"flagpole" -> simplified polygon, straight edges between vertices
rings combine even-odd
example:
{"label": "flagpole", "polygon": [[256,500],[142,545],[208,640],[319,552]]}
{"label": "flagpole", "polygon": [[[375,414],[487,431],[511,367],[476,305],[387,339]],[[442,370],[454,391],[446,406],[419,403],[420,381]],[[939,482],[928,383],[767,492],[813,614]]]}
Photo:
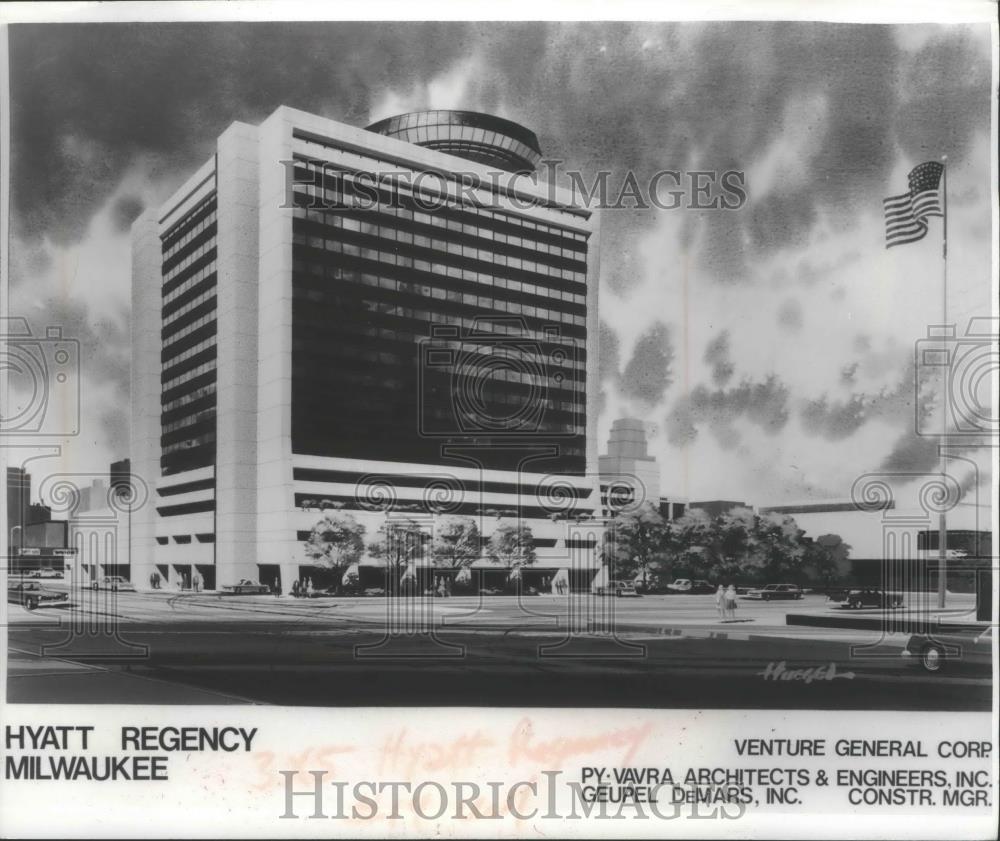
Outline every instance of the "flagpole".
{"label": "flagpole", "polygon": [[[943,245],[942,249],[943,265],[943,283],[942,288],[943,322],[947,331],[948,313],[947,282],[948,278],[947,249],[947,232],[948,228],[947,205],[947,155],[942,155],[942,179],[941,184],[943,224]],[[938,540],[939,544],[938,561],[938,608],[943,609],[946,604],[947,580],[947,533],[946,514],[943,507],[939,517]],[[946,487],[945,456],[947,437],[948,396],[945,382],[941,391],[942,434],[939,446],[940,467],[942,486]]]}

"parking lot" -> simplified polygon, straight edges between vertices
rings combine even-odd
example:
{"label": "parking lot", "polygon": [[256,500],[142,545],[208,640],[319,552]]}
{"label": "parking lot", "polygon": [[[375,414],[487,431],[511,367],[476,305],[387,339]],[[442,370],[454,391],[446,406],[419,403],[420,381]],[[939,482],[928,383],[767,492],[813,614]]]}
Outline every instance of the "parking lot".
{"label": "parking lot", "polygon": [[[565,628],[581,629],[595,624],[602,630],[712,629],[722,632],[781,632],[796,636],[838,636],[841,632],[833,625],[842,617],[879,617],[886,614],[876,607],[852,610],[821,595],[805,594],[800,600],[764,601],[739,597],[734,619],[720,617],[713,595],[649,595],[632,598],[604,597],[581,593],[559,596],[475,596],[398,598],[335,596],[301,599],[286,595],[234,596],[211,593],[157,591],[115,592],[73,588],[61,579],[41,582],[45,588],[71,595],[68,604],[31,611],[9,604],[10,621],[55,622],[63,613],[110,618],[123,622],[170,621],[198,622],[285,621],[319,622],[340,626],[380,626],[387,622],[412,624],[421,630],[429,627],[557,630]],[[935,593],[908,594],[903,607],[887,613],[894,617],[938,615]],[[950,621],[969,622],[975,621],[975,600],[970,594],[950,594],[946,614]],[[832,627],[788,625],[787,614],[830,618]]]}

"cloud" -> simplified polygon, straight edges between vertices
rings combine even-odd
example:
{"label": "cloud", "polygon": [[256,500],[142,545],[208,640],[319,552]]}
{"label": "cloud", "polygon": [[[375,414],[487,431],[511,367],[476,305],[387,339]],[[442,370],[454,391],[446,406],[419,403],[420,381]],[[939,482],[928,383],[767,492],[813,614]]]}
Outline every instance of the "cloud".
{"label": "cloud", "polygon": [[[155,206],[211,154],[215,138],[234,120],[256,123],[282,103],[357,125],[397,111],[436,106],[482,109],[519,121],[537,133],[544,153],[589,178],[608,171],[612,196],[631,172],[640,185],[661,169],[746,171],[749,201],[740,211],[619,209],[601,211],[600,431],[621,414],[668,422],[650,444],[673,491],[747,498],[844,493],[855,475],[882,463],[920,462],[920,446],[902,439],[917,417],[911,364],[914,344],[940,316],[937,222],[926,242],[887,253],[882,242],[881,198],[899,190],[913,164],[949,153],[951,271],[969,282],[954,287],[951,313],[989,313],[990,231],[990,32],[988,26],[895,26],[816,23],[379,23],[319,23],[19,26],[11,30],[13,259],[14,312],[31,312],[34,324],[64,318],[86,340],[88,403],[122,401],[128,314],[128,224],[141,207]],[[92,428],[121,439],[121,420],[93,409]]]}
{"label": "cloud", "polygon": [[104,204],[126,173],[142,158],[153,181],[172,176],[180,180],[209,156],[216,137],[234,120],[257,122],[282,103],[364,125],[377,92],[436,77],[471,51],[470,25],[434,23],[230,23],[23,25],[11,32],[10,49],[14,118],[12,188],[17,234],[29,240],[46,236],[59,243],[76,241],[84,234],[91,215]]}
{"label": "cloud", "polygon": [[778,312],[777,321],[781,327],[790,332],[797,332],[802,328],[803,322],[803,313],[801,303],[795,299],[787,299],[782,304]]}
{"label": "cloud", "polygon": [[789,419],[788,401],[789,395],[787,387],[774,375],[761,382],[743,381],[734,388],[711,390],[699,384],[687,397],[677,402],[667,418],[668,439],[678,445],[689,444],[697,438],[699,427],[706,425],[724,449],[733,449],[742,439],[735,423],[740,420],[745,420],[772,436],[783,430]]}
{"label": "cloud", "polygon": [[142,198],[135,195],[125,195],[116,200],[112,208],[112,218],[116,230],[121,233],[129,232],[134,221],[142,212],[145,206]]}
{"label": "cloud", "polygon": [[939,463],[939,443],[936,438],[922,437],[918,435],[912,430],[907,430],[900,435],[889,454],[884,458],[880,465],[881,469],[891,471],[927,473]]}
{"label": "cloud", "polygon": [[846,401],[831,403],[825,394],[820,398],[806,401],[801,411],[804,429],[810,435],[821,435],[828,440],[842,440],[849,437],[866,421],[865,400],[862,395],[853,395]]}
{"label": "cloud", "polygon": [[621,391],[627,397],[633,398],[650,407],[657,405],[662,399],[673,380],[673,370],[674,352],[668,327],[661,323],[656,323],[640,336],[624,369],[621,379]]}
{"label": "cloud", "polygon": [[131,345],[129,292],[131,285],[130,257],[131,247],[125,221],[152,197],[164,191],[164,186],[151,184],[135,171],[127,173],[89,220],[84,234],[77,242],[29,241],[14,236],[11,251],[11,279],[13,311],[26,320],[34,336],[44,336],[49,328],[57,328],[64,338],[79,343],[80,436],[62,441],[61,465],[74,469],[104,471],[111,460],[128,455]]}
{"label": "cloud", "polygon": [[732,378],[735,369],[730,357],[729,331],[723,331],[708,344],[703,358],[704,362],[712,367],[712,380],[718,386],[723,386]]}
{"label": "cloud", "polygon": [[603,414],[608,401],[607,388],[615,390],[621,378],[620,369],[620,345],[617,335],[604,321],[599,321],[598,348],[598,378],[599,382],[598,407],[599,414]]}

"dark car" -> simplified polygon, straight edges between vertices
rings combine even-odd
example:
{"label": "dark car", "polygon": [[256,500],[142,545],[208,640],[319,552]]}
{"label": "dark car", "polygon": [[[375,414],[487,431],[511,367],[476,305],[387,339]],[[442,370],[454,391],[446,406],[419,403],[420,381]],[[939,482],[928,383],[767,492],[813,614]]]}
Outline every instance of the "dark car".
{"label": "dark car", "polygon": [[68,601],[68,593],[46,589],[36,581],[14,582],[8,582],[8,602],[22,605],[28,610],[33,610],[40,606],[48,604],[53,605]]}
{"label": "dark car", "polygon": [[691,595],[700,594],[710,594],[715,592],[715,588],[706,580],[677,579],[672,583],[667,585],[666,592],[670,593]]}
{"label": "dark car", "polygon": [[253,580],[244,578],[239,580],[236,584],[222,586],[221,594],[234,595],[263,595],[271,593],[270,587]]}
{"label": "dark car", "polygon": [[975,627],[967,630],[952,629],[936,631],[931,634],[912,634],[901,654],[905,657],[911,657],[915,663],[928,672],[935,673],[945,669],[954,670],[961,668],[991,672],[991,652],[992,628]]}
{"label": "dark car", "polygon": [[599,585],[595,586],[594,591],[595,595],[611,595],[619,597],[637,597],[640,595],[633,582],[621,580],[611,580],[605,585]]}
{"label": "dark car", "polygon": [[762,588],[758,589],[753,589],[746,593],[746,598],[759,599],[763,601],[778,600],[797,600],[803,598],[803,593],[800,587],[794,584],[769,584]]}
{"label": "dark car", "polygon": [[902,607],[904,603],[903,594],[896,592],[887,591],[880,588],[857,588],[843,591],[839,593],[832,593],[827,597],[830,601],[839,602],[845,607],[850,609],[873,608],[895,608]]}

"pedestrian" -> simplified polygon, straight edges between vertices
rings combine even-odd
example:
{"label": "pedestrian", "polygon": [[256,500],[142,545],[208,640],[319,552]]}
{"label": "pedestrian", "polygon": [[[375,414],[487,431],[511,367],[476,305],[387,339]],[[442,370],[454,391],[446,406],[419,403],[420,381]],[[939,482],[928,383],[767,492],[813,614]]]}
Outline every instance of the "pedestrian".
{"label": "pedestrian", "polygon": [[291,595],[296,598],[300,597],[301,592],[301,588],[299,580],[295,580],[292,585]]}
{"label": "pedestrian", "polygon": [[715,600],[717,611],[721,619],[725,620],[727,615],[727,605],[726,592],[724,586],[720,583],[715,594]]}
{"label": "pedestrian", "polygon": [[151,573],[149,578],[150,582],[150,585],[151,589],[155,589],[156,585],[155,580],[155,573]]}
{"label": "pedestrian", "polygon": [[731,620],[735,620],[736,609],[737,605],[737,595],[734,585],[730,584],[727,589],[725,594],[726,598],[727,608]]}

